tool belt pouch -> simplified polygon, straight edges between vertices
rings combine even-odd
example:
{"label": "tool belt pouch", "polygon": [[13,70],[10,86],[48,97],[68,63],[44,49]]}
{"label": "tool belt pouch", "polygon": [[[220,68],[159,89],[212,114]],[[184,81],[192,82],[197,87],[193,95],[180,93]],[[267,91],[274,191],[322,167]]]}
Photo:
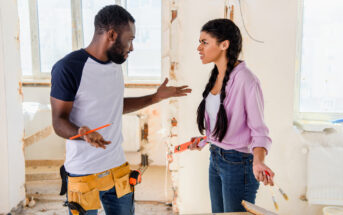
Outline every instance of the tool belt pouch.
{"label": "tool belt pouch", "polygon": [[[101,208],[99,192],[98,188],[95,186],[94,179],[90,179],[93,178],[88,176],[84,176],[82,177],[68,177],[68,202],[73,202],[77,203],[85,210],[96,210]],[[79,214],[79,212],[75,210],[71,210],[72,214]]]}
{"label": "tool belt pouch", "polygon": [[129,176],[131,171],[128,163],[126,163],[118,168],[112,169],[112,173],[114,182],[114,185],[116,190],[117,198],[119,198],[133,191],[133,189],[130,184],[129,181]]}
{"label": "tool belt pouch", "polygon": [[97,187],[99,191],[106,191],[114,187],[114,182],[111,169],[106,171],[99,174],[97,174]]}

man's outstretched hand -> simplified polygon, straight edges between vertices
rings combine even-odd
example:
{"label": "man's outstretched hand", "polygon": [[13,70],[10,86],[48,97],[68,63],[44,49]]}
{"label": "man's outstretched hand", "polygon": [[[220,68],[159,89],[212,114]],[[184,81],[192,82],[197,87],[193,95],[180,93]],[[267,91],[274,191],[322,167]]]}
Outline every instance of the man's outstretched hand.
{"label": "man's outstretched hand", "polygon": [[99,147],[105,149],[106,149],[106,145],[110,144],[112,142],[110,141],[106,141],[102,136],[102,135],[97,132],[93,132],[88,134],[86,134],[90,129],[86,126],[81,126],[78,131],[82,138],[88,143],[94,147],[99,148]]}
{"label": "man's outstretched hand", "polygon": [[191,94],[192,89],[188,88],[188,86],[186,85],[178,87],[172,86],[166,86],[168,82],[168,78],[166,78],[163,83],[159,86],[155,95],[156,100],[159,101],[169,98],[174,97],[178,97],[187,96],[190,92]]}

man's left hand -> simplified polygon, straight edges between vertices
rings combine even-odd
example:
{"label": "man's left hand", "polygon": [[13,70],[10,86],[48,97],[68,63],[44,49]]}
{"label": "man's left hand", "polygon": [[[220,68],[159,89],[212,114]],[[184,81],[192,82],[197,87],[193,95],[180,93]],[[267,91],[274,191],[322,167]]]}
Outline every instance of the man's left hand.
{"label": "man's left hand", "polygon": [[159,86],[155,95],[155,98],[159,101],[172,97],[178,97],[187,96],[192,90],[186,85],[178,87],[172,86],[166,86],[168,82],[168,78],[166,78],[164,82]]}

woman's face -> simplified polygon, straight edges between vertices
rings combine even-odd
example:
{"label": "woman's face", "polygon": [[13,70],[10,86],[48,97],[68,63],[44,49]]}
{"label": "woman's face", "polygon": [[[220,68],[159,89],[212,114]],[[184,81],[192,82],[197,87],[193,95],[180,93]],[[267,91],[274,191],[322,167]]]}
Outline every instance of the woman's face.
{"label": "woman's face", "polygon": [[202,31],[200,35],[199,41],[200,43],[197,49],[198,50],[200,55],[200,59],[201,59],[203,64],[205,64],[218,61],[218,59],[222,56],[226,57],[225,56],[225,53],[227,48],[223,50],[222,44],[220,43],[219,45],[216,39],[206,32]]}

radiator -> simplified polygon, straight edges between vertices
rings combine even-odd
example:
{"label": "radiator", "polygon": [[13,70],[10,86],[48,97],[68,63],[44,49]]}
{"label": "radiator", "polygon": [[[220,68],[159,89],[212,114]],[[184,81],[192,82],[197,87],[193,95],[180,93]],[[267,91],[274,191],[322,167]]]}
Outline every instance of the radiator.
{"label": "radiator", "polygon": [[332,147],[314,146],[309,148],[307,179],[307,198],[310,204],[338,205],[343,205],[343,170],[342,166],[343,162],[343,147]]}

